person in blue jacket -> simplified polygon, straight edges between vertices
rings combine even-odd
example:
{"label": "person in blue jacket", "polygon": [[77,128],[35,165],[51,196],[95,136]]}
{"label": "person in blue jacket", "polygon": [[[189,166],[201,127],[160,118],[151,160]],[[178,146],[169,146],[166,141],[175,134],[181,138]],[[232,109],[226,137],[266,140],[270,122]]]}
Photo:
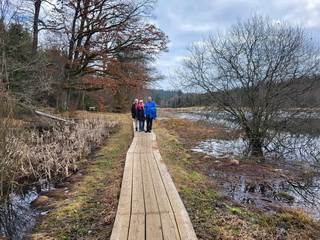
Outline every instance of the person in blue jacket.
{"label": "person in blue jacket", "polygon": [[148,132],[150,133],[152,129],[152,123],[153,119],[156,119],[156,111],[157,113],[156,104],[151,100],[153,99],[149,96],[147,99],[147,102],[145,103],[144,112],[146,119],[146,125],[147,123],[146,129],[146,133]]}

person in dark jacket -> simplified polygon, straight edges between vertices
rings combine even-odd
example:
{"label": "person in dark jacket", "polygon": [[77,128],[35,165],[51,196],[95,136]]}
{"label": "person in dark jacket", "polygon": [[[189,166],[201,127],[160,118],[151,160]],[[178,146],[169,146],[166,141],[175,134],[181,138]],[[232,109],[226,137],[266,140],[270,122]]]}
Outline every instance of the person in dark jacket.
{"label": "person in dark jacket", "polygon": [[157,109],[156,108],[156,104],[153,102],[151,97],[149,96],[147,99],[147,101],[144,108],[144,113],[146,118],[147,126],[146,133],[148,132],[150,133],[152,129],[152,123],[153,119],[156,119],[156,113]]}
{"label": "person in dark jacket", "polygon": [[144,115],[144,105],[143,100],[140,100],[139,103],[137,110],[138,110],[138,115],[139,125],[139,129],[140,133],[142,131],[144,131],[145,116]]}
{"label": "person in dark jacket", "polygon": [[136,132],[138,129],[138,113],[137,109],[139,104],[139,100],[137,99],[135,99],[134,103],[132,104],[131,111],[132,117],[134,120],[134,124]]}

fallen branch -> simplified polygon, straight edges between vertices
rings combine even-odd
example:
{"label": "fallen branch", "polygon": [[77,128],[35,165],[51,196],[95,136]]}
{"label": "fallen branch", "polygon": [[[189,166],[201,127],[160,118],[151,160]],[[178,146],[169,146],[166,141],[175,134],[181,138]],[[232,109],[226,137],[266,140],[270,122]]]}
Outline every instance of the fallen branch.
{"label": "fallen branch", "polygon": [[42,116],[52,119],[65,122],[71,124],[76,124],[75,122],[64,119],[51,115],[50,115],[46,113],[45,113],[35,110],[35,113],[41,116]]}

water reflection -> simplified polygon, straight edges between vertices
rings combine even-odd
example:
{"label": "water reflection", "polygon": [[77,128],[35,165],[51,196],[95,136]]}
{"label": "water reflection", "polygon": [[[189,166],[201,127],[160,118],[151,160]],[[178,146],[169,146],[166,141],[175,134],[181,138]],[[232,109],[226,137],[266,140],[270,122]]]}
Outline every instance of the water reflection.
{"label": "water reflection", "polygon": [[[320,173],[318,172],[313,175],[312,174],[307,177],[296,180],[292,180],[288,178],[264,180],[251,179],[247,177],[233,175],[226,173],[217,172],[213,174],[216,178],[222,178],[223,187],[228,195],[232,196],[237,201],[243,203],[256,205],[260,207],[267,207],[280,206],[300,208],[308,213],[317,220],[320,220]],[[316,162],[320,163],[320,139],[319,134],[311,135],[306,129],[299,126],[300,131],[280,132],[276,137],[275,141],[269,143],[267,147],[264,151],[266,158],[275,159],[283,159],[291,163],[298,161],[302,162],[304,166],[312,165]],[[219,158],[242,158],[248,146],[246,142],[242,138],[230,140],[210,139],[200,142],[192,151],[200,152]],[[223,112],[216,111],[214,115],[210,112],[181,113],[176,115],[179,118],[185,118],[193,120],[203,120],[217,122],[230,128],[235,128],[238,126]],[[320,113],[313,113],[311,122],[318,128]],[[303,118],[305,117],[302,113],[299,117]],[[314,170],[320,170],[318,165]]]}
{"label": "water reflection", "polygon": [[[320,138],[309,138],[305,136],[296,137],[289,134],[281,133],[282,141],[282,145],[278,145],[275,143],[271,143],[268,145],[268,149],[264,149],[264,156],[267,158],[281,158],[285,160],[297,160],[312,163],[310,162],[315,162],[320,161]],[[245,154],[248,144],[241,138],[232,140],[210,139],[201,142],[195,147],[192,150],[196,152],[200,152],[219,158],[231,157],[232,158],[242,158]]]}
{"label": "water reflection", "polygon": [[9,196],[9,198],[0,202],[0,236],[3,235],[13,240],[23,240],[28,238],[29,231],[33,228],[36,223],[36,217],[42,213],[36,210],[31,207],[30,203],[38,197],[41,191],[45,191],[53,187],[50,184],[41,186],[25,188],[21,194],[14,193]]}
{"label": "water reflection", "polygon": [[320,221],[320,176],[313,176],[306,179],[293,180],[285,179],[264,180],[258,181],[255,179],[251,179],[240,176],[229,176],[225,173],[224,176],[219,175],[224,179],[223,188],[226,194],[230,196],[238,202],[255,205],[259,207],[271,207],[275,206],[286,207],[293,207],[302,209],[315,219]]}
{"label": "water reflection", "polygon": [[[308,119],[308,124],[300,125],[289,132],[287,131],[283,131],[275,133],[270,129],[270,134],[275,136],[271,140],[265,147],[263,150],[266,157],[281,157],[287,160],[297,160],[311,162],[320,162],[320,143],[319,130],[318,130],[320,114],[318,113],[312,113],[312,119]],[[231,157],[235,158],[243,156],[246,152],[249,144],[241,138],[233,140],[210,139],[202,142],[192,150],[199,152],[203,152],[216,157]],[[196,112],[182,113],[177,113],[175,117],[193,120],[203,120],[218,123],[232,129],[238,129],[238,125],[234,121],[227,113],[220,111],[194,111]],[[300,117],[304,116],[302,112]],[[309,129],[305,127],[309,125]]]}

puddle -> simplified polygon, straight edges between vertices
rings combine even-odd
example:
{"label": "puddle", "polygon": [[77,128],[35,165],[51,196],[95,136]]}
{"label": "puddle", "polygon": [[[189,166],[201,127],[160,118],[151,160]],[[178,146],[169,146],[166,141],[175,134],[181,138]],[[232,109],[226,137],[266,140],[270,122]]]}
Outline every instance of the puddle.
{"label": "puddle", "polygon": [[[280,135],[283,140],[283,145],[277,145],[272,143],[268,145],[268,151],[264,149],[264,154],[266,158],[273,158],[281,156],[285,160],[297,160],[306,162],[311,162],[316,161],[320,159],[320,138],[309,138],[306,136],[300,136],[296,137],[292,135],[283,133]],[[241,138],[233,140],[229,140],[211,139],[204,141],[200,142],[195,148],[191,149],[192,151],[199,152],[219,158],[223,158],[227,157],[234,158],[241,158],[244,154],[247,147],[247,143]]]}
{"label": "puddle", "polygon": [[29,187],[28,189],[24,189],[24,193],[18,194],[15,193],[10,195],[8,200],[0,202],[0,236],[3,235],[13,240],[23,240],[28,239],[29,231],[35,226],[36,222],[36,217],[43,214],[46,214],[46,212],[37,211],[31,207],[30,203],[37,198],[42,191],[46,191],[53,188],[53,184],[47,184],[36,187]]}
{"label": "puddle", "polygon": [[243,156],[243,152],[246,148],[246,144],[242,139],[230,140],[211,139],[209,140],[203,141],[199,143],[199,145],[192,149],[191,150],[195,152],[199,152],[216,157],[217,158],[226,158],[224,157],[236,158],[242,156]]}
{"label": "puddle", "polygon": [[167,120],[171,118],[168,117],[157,117],[157,120]]}
{"label": "puddle", "polygon": [[176,113],[175,116],[176,118],[181,119],[198,120],[202,120],[210,122],[214,122],[222,125],[223,126],[224,126],[236,129],[238,127],[236,123],[224,112],[220,111],[217,111],[213,114],[209,113],[211,112],[201,111],[193,111],[195,112]]}
{"label": "puddle", "polygon": [[213,173],[212,177],[219,178],[223,183],[224,193],[232,197],[236,201],[241,203],[254,205],[258,207],[266,208],[277,207],[291,207],[303,209],[307,213],[316,220],[320,221],[320,176],[310,178],[305,181],[294,181],[282,179],[274,179],[257,181],[257,179],[251,179],[240,176],[230,175],[218,173]]}
{"label": "puddle", "polygon": [[[316,176],[310,178],[306,181],[293,181],[282,179],[273,179],[272,177],[268,180],[260,181],[256,179],[251,179],[244,174],[238,177],[233,174],[224,173],[214,174],[213,177],[220,177],[223,184],[223,188],[226,194],[230,196],[236,201],[242,203],[255,205],[264,208],[270,208],[275,206],[284,207],[290,207],[302,209],[315,219],[320,221],[320,173],[318,172]],[[193,151],[200,152],[219,158],[230,158],[241,159],[246,148],[246,144],[242,139],[230,140],[211,139],[200,143]],[[293,164],[297,159],[305,166],[312,164],[312,156],[319,156],[320,142],[319,138],[313,139],[313,142],[308,140],[308,144],[304,143],[304,138],[298,138],[290,137],[287,145],[292,146],[295,140],[295,144],[301,146],[300,148],[284,149],[280,158],[285,160],[287,164]],[[266,157],[277,159],[278,156],[273,153],[265,153]],[[315,166],[312,170],[316,170]]]}

